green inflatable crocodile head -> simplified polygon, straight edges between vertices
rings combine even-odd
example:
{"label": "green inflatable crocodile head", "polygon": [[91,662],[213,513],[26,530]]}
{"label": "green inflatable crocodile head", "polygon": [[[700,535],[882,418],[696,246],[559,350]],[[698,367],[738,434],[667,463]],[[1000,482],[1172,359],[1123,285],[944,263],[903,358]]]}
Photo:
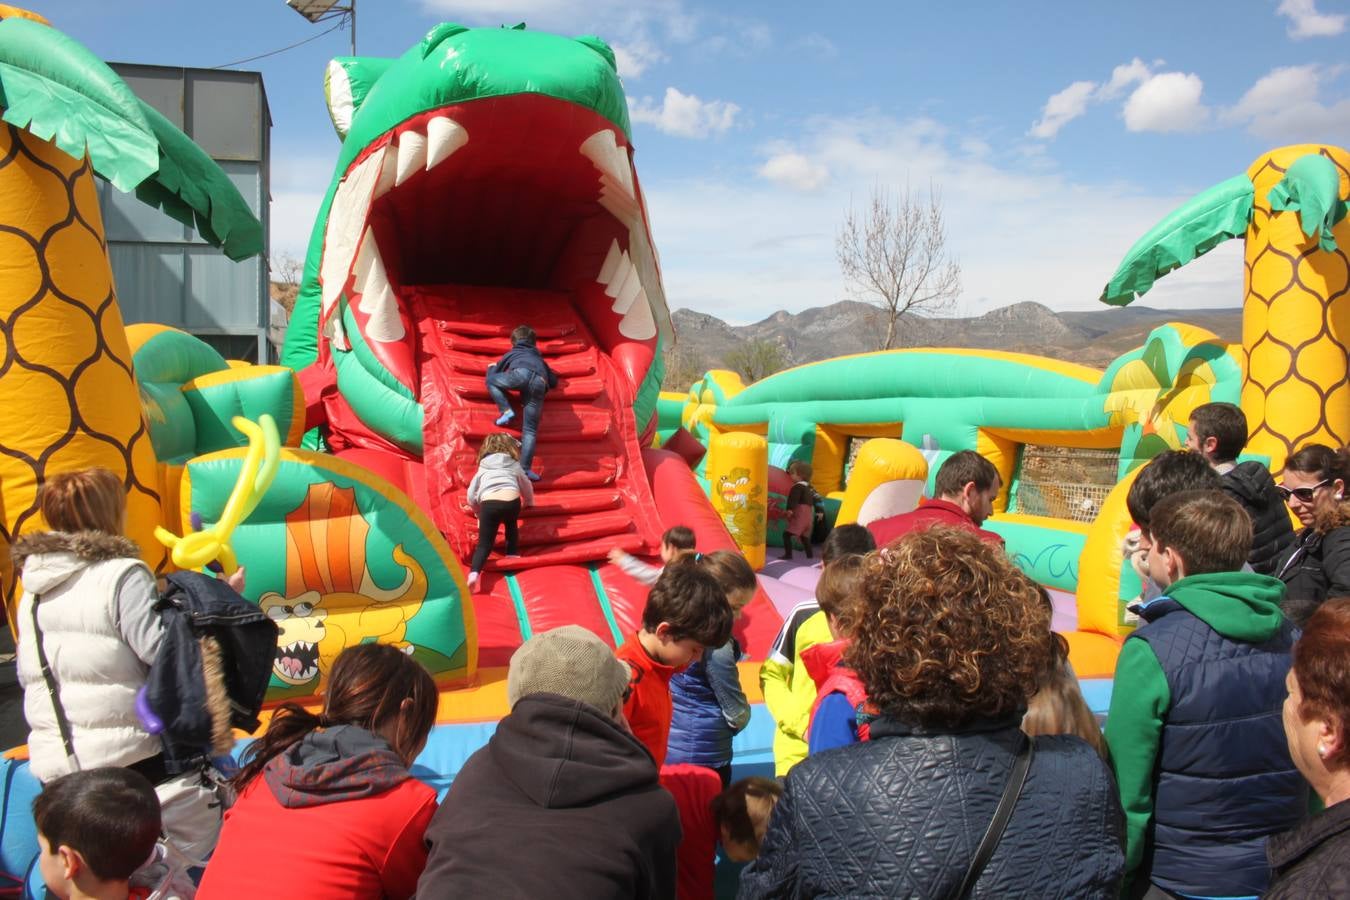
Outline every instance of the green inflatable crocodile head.
{"label": "green inflatable crocodile head", "polygon": [[443,23],[397,59],[343,58],[330,62],[326,82],[330,111],[344,146],[310,241],[303,283],[282,361],[298,370],[315,363],[333,368],[340,399],[328,404],[330,430],[356,429],[415,455],[423,453],[422,361],[428,350],[424,293],[463,287],[463,304],[509,304],[510,291],[554,292],[623,377],[613,402],[633,406],[639,430],[653,419],[660,378],[660,344],[671,329],[641,190],[632,164],[627,106],[610,47],[595,37],[568,38],[516,28],[474,29]]}

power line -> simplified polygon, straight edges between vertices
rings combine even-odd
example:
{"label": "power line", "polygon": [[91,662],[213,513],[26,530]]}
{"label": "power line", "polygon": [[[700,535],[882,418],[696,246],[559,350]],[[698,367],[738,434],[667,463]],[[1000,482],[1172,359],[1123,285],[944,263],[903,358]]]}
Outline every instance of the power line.
{"label": "power line", "polygon": [[265,58],[282,53],[318,39],[339,28],[345,23],[345,19],[340,19],[336,24],[318,34],[284,47],[265,53],[239,60],[212,67],[209,69],[222,69]]}

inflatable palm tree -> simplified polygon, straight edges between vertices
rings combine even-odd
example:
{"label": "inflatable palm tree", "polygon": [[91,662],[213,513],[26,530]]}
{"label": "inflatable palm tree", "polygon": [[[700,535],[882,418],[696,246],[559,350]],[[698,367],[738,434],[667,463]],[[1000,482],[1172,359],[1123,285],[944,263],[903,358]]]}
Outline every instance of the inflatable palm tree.
{"label": "inflatable palm tree", "polygon": [[1246,364],[1241,400],[1251,431],[1248,451],[1269,456],[1272,470],[1278,472],[1289,454],[1312,441],[1341,447],[1350,441],[1350,219],[1345,218],[1350,191],[1350,153],[1332,146],[1300,145],[1274,150],[1255,161],[1246,174],[1234,177],[1196,196],[1163,220],[1133,246],[1099,298],[1110,305],[1125,305],[1148,290],[1155,280],[1231,238],[1245,237],[1243,336]]}
{"label": "inflatable palm tree", "polygon": [[190,139],[144,102],[105,64],[36,15],[0,5],[0,299],[0,575],[0,596],[9,602],[14,586],[7,543],[19,534],[40,527],[35,493],[47,474],[100,465],[123,477],[128,490],[128,530],[152,566],[162,566],[164,549],[152,535],[161,518],[161,489],[114,288],[94,179],[95,174],[188,225],[237,261],[261,251],[262,227],[221,168]]}

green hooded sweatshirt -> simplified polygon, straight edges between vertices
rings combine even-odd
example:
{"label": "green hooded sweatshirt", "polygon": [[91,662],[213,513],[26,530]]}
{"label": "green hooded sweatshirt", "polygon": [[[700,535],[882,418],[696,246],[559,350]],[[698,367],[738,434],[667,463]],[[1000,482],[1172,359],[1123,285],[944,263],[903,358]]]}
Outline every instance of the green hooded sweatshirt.
{"label": "green hooded sweatshirt", "polygon": [[[1142,860],[1147,832],[1154,808],[1154,770],[1162,732],[1171,703],[1170,691],[1162,667],[1147,641],[1127,639],[1118,658],[1105,735],[1126,818],[1126,885],[1130,883]],[[1170,598],[1226,638],[1247,643],[1260,643],[1275,637],[1284,618],[1279,605],[1286,586],[1276,578],[1249,572],[1224,572],[1189,576],[1176,581],[1148,606]]]}

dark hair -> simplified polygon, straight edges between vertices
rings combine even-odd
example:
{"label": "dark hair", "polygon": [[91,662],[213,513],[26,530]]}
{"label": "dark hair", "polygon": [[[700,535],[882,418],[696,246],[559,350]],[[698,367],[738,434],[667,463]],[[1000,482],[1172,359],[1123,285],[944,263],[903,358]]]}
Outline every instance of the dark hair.
{"label": "dark hair", "polygon": [[1050,615],[1032,582],[1021,573],[1000,548],[981,540],[972,531],[939,525],[905,535],[864,560],[864,608],[843,660],[861,677],[870,699],[885,715],[919,727],[957,727],[1021,713],[1051,662]]}
{"label": "dark hair", "polygon": [[696,560],[697,564],[713,575],[729,598],[731,593],[739,591],[753,591],[759,586],[754,570],[742,554],[729,550],[717,550],[706,554],[699,555]]}
{"label": "dark hair", "polygon": [[124,881],[145,862],[154,848],[161,829],[160,802],[151,783],[140,773],[122,767],[106,767],[73,772],[51,781],[33,801],[32,809],[37,831],[45,837],[53,854],[61,846],[67,846],[81,855],[93,875],[100,881]]}
{"label": "dark hair", "polygon": [[1345,449],[1335,450],[1324,444],[1308,444],[1287,458],[1284,471],[1293,471],[1314,476],[1320,480],[1340,479],[1350,485],[1350,457]]}
{"label": "dark hair", "polygon": [[966,484],[973,483],[978,491],[988,490],[999,476],[997,470],[991,462],[973,450],[964,450],[953,454],[940,466],[935,479],[935,492],[938,498],[956,496],[962,493]]}
{"label": "dark hair", "polygon": [[649,593],[642,617],[642,627],[654,633],[662,622],[667,623],[674,640],[692,639],[706,647],[720,647],[730,639],[733,620],[733,614],[724,588],[714,575],[691,557],[687,556],[664,568]]}
{"label": "dark hair", "polygon": [[511,340],[513,344],[522,343],[527,344],[531,346],[535,345],[537,338],[536,332],[528,325],[523,324],[515,327],[511,333]]}
{"label": "dark hair", "polygon": [[847,555],[824,566],[815,590],[815,594],[821,610],[835,619],[842,632],[846,634],[851,632],[862,611],[861,598],[863,586],[863,572],[864,556]]}
{"label": "dark hair", "polygon": [[862,555],[876,550],[876,541],[871,532],[864,526],[854,523],[835,526],[826,537],[821,552],[822,560],[825,565],[841,557],[851,555]]}
{"label": "dark hair", "polygon": [[1337,727],[1342,742],[1323,760],[1329,769],[1350,768],[1350,738],[1345,731],[1350,724],[1350,597],[1328,598],[1305,623],[1301,638],[1294,644],[1292,666],[1302,698],[1296,714],[1305,723],[1314,717],[1320,717]]}
{"label": "dark hair", "polygon": [[1244,413],[1235,404],[1220,402],[1211,402],[1197,406],[1190,416],[1190,425],[1196,437],[1203,447],[1204,441],[1211,437],[1216,438],[1216,446],[1213,455],[1216,462],[1229,462],[1235,460],[1246,444],[1248,437],[1248,424]]}
{"label": "dark hair", "polygon": [[1176,493],[1162,499],[1151,509],[1149,531],[1153,544],[1160,549],[1173,549],[1183,561],[1186,575],[1238,571],[1248,559],[1253,541],[1253,526],[1250,516],[1242,505],[1219,490],[1195,490]]}
{"label": "dark hair", "polygon": [[124,528],[126,489],[121,479],[108,469],[95,467],[74,471],[57,473],[47,477],[39,492],[39,504],[41,512],[49,527],[60,532],[96,531],[121,536]]}
{"label": "dark hair", "polygon": [[810,464],[803,460],[795,459],[788,463],[786,471],[790,477],[793,477],[800,481],[803,480],[810,481],[813,474],[813,470]]}
{"label": "dark hair", "polygon": [[1163,498],[1182,491],[1201,490],[1221,490],[1223,481],[1202,455],[1185,450],[1169,450],[1156,456],[1141,469],[1127,493],[1126,505],[1132,519],[1141,529],[1148,530],[1150,522],[1150,510]]}
{"label": "dark hair", "polygon": [[662,543],[676,549],[685,551],[694,550],[696,546],[696,537],[694,531],[687,526],[677,525],[666,530],[661,537]]}
{"label": "dark hair", "polygon": [[317,715],[295,703],[286,703],[277,708],[264,735],[245,749],[243,757],[245,764],[233,780],[235,787],[241,791],[262,772],[268,762],[318,728],[340,725],[352,725],[374,732],[399,717],[404,699],[413,701],[406,728],[400,718],[397,731],[390,743],[393,751],[410,763],[412,755],[425,739],[434,723],[439,699],[434,681],[422,665],[397,647],[372,643],[346,647],[336,658],[325,690],[323,713]]}
{"label": "dark hair", "polygon": [[775,779],[759,776],[749,776],[734,783],[713,798],[711,805],[714,820],[719,829],[725,829],[729,837],[736,842],[753,846],[758,851],[760,841],[754,822],[750,817],[747,800],[752,797],[769,801],[772,809],[784,793],[783,785]]}

